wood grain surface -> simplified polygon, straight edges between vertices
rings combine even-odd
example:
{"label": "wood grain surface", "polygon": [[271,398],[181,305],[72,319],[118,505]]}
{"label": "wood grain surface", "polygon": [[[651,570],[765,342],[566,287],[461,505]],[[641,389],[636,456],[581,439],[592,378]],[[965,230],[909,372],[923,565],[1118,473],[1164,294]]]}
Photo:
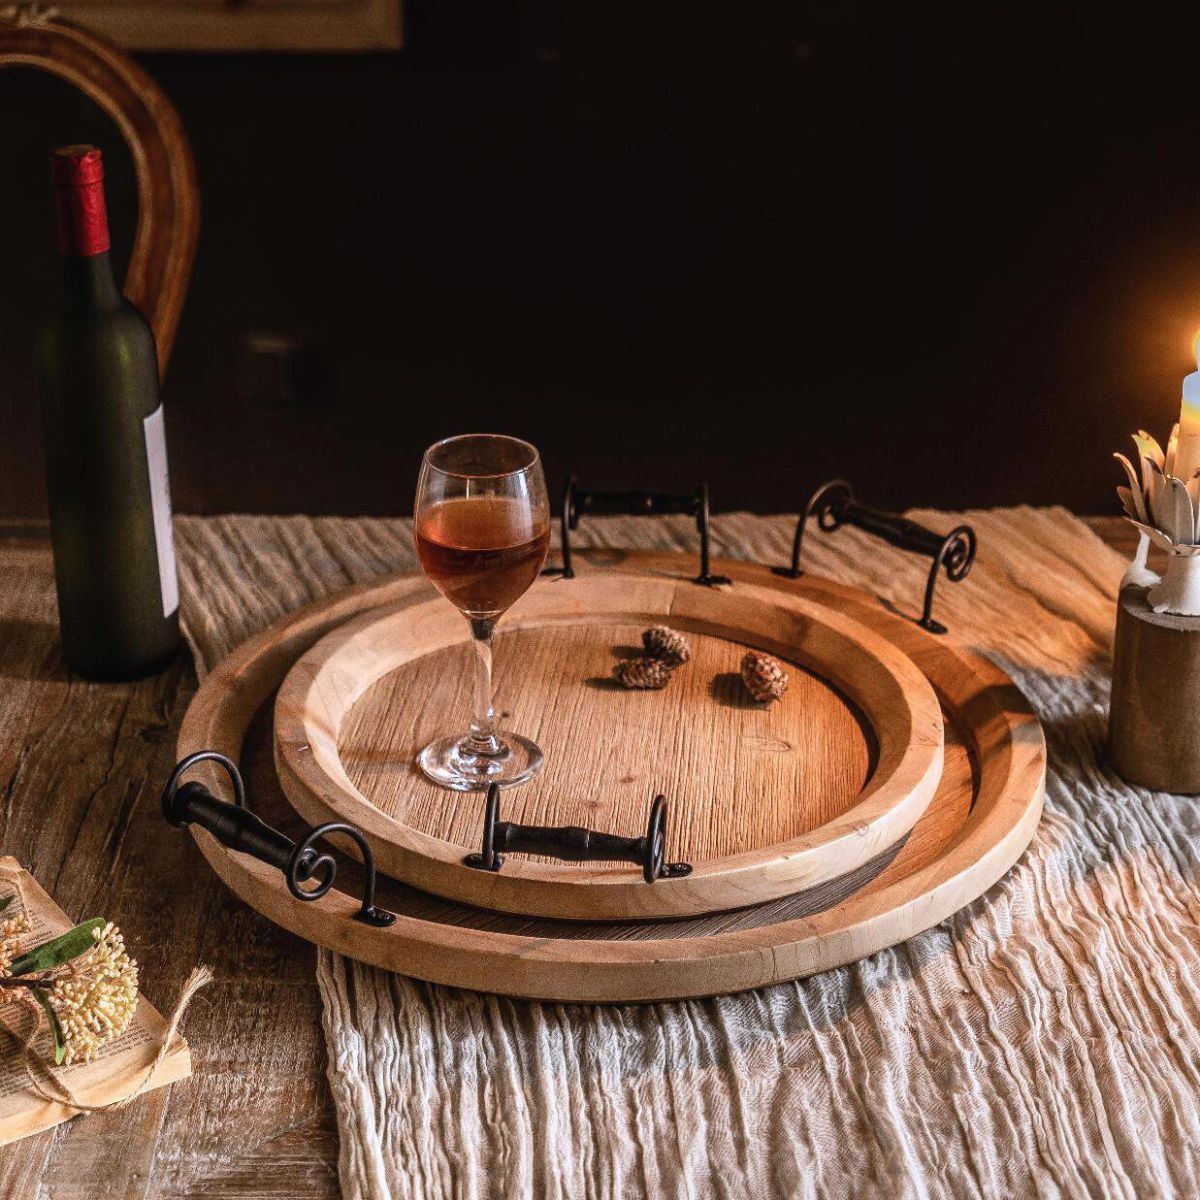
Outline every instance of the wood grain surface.
{"label": "wood grain surface", "polygon": [[[504,793],[504,815],[523,823],[558,825],[578,822],[631,835],[643,831],[654,793],[664,791],[671,803],[670,857],[692,862],[691,874],[646,884],[637,865],[545,862],[509,855],[501,872],[480,872],[463,864],[464,853],[481,844],[482,798],[449,794],[424,780],[412,764],[411,723],[422,739],[446,732],[446,721],[467,717],[450,706],[450,689],[458,679],[446,657],[465,643],[465,621],[425,586],[401,603],[344,624],[303,654],[287,676],[276,703],[276,756],[284,791],[308,821],[346,820],[368,834],[382,869],[435,894],[503,911],[583,920],[666,917],[717,911],[788,895],[846,874],[896,844],[914,825],[935,791],[942,761],[942,724],[938,701],[923,674],[880,633],[809,597],[808,585],[761,587],[745,579],[732,589],[699,588],[668,558],[642,570],[640,557],[627,566],[590,567],[575,580],[541,579],[506,616],[504,640],[520,639],[505,688],[515,727],[545,741],[548,764],[532,785]],[[783,705],[776,738],[766,747],[753,731],[763,707],[741,712],[715,701],[710,689],[736,666],[748,645],[787,657],[796,673],[817,672],[839,688],[806,688],[808,706]],[[610,685],[612,622],[621,638],[661,620],[704,639],[704,655],[717,669],[688,663],[668,690],[634,696]],[[870,728],[876,763],[860,792],[828,801],[808,761],[842,761],[837,743],[818,745],[824,724],[816,705],[835,709],[844,724],[853,720],[843,693]],[[356,786],[340,753],[343,727],[358,712],[359,762],[395,777],[394,798],[409,792],[421,799],[426,829]],[[375,706],[366,694],[380,677],[393,682]],[[845,758],[853,771],[864,753],[859,733]],[[448,831],[458,815],[469,831],[457,842]],[[737,848],[718,855],[723,838]]]}
{"label": "wood grain surface", "polygon": [[1200,711],[1195,702],[1200,683],[1200,618],[1152,611],[1145,587],[1127,586],[1121,590],[1118,602],[1109,723],[1108,751],[1113,768],[1128,782],[1155,790],[1194,795],[1200,792]]}
{"label": "wood grain surface", "polygon": [[[503,727],[530,735],[546,753],[546,768],[534,782],[503,796],[502,818],[533,824],[574,824],[630,835],[642,834],[651,798],[661,790],[672,799],[669,855],[697,862],[745,852],[804,834],[847,811],[866,781],[871,754],[868,734],[855,708],[816,675],[792,665],[788,690],[777,704],[755,704],[741,685],[738,667],[745,648],[718,637],[691,634],[692,656],[662,692],[627,691],[610,675],[614,661],[640,653],[642,624],[587,624],[499,632],[495,644],[496,705]],[[472,849],[479,845],[484,797],[451,793],[430,783],[415,767],[414,756],[432,738],[464,727],[471,700],[473,663],[470,644],[464,641],[384,675],[353,705],[341,730],[339,754],[353,783],[385,813],[426,833]],[[718,803],[737,815],[735,820],[714,820]],[[628,737],[631,723],[638,729],[636,744]],[[720,779],[710,768],[721,763]]]}
{"label": "wood grain surface", "polygon": [[[275,926],[233,897],[204,865],[189,840],[164,825],[156,811],[158,787],[174,760],[174,741],[196,681],[191,666],[182,661],[161,676],[137,684],[93,685],[70,679],[59,661],[51,560],[44,531],[0,533],[0,841],[32,870],[73,916],[102,911],[120,921],[146,967],[147,991],[158,1004],[168,1004],[198,958],[216,968],[217,980],[195,1003],[184,1026],[193,1046],[194,1077],[119,1112],[89,1116],[8,1148],[0,1160],[0,1195],[65,1200],[202,1196],[207,1200],[337,1200],[335,1116],[327,1086],[311,945]],[[1089,527],[1124,554],[1136,543],[1123,519],[1088,518]],[[916,853],[917,828],[903,853]],[[175,901],[163,903],[168,886]]]}

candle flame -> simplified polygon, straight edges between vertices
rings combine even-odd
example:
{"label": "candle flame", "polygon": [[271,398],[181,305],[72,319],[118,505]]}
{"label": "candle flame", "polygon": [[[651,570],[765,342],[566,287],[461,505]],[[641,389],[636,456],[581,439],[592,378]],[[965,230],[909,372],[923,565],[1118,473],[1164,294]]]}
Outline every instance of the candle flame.
{"label": "candle flame", "polygon": [[1192,347],[1197,364],[1197,369],[1200,370],[1200,330],[1194,336],[1192,340]]}

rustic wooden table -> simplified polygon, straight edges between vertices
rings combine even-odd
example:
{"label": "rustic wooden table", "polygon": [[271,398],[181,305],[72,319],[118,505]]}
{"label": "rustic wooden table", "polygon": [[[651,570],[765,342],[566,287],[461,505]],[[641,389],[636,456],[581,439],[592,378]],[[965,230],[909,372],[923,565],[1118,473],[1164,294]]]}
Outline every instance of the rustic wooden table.
{"label": "rustic wooden table", "polygon": [[159,790],[172,765],[178,727],[197,682],[186,654],[161,676],[130,684],[92,684],[71,677],[60,661],[51,555],[44,536],[0,536],[0,849],[22,861],[72,918],[103,915],[119,923],[141,966],[146,993],[161,1011],[168,1011],[197,961],[211,965],[216,979],[193,1003],[184,1023],[195,1071],[190,1079],[149,1093],[124,1110],[82,1117],[0,1150],[0,1198],[48,1200],[160,1197],[337,1197],[335,1121],[326,1079],[313,946],[277,928],[237,901],[207,867],[189,837],[166,826],[158,809]]}
{"label": "rustic wooden table", "polygon": [[[197,684],[186,656],[159,677],[131,684],[92,684],[73,678],[63,668],[58,651],[52,564],[46,538],[35,532],[0,534],[0,848],[25,864],[72,918],[102,915],[119,922],[142,967],[145,992],[160,1009],[168,1011],[192,967],[200,960],[214,968],[215,981],[193,1004],[184,1023],[195,1067],[192,1078],[146,1095],[126,1109],[83,1117],[0,1150],[0,1197],[93,1200],[95,1196],[145,1197],[337,1197],[335,1118],[326,1079],[312,946],[275,927],[236,900],[207,868],[189,837],[167,827],[158,810],[159,790],[172,765],[179,723]],[[1088,522],[1107,542],[1128,553],[1134,546],[1133,530],[1119,518],[1095,518]]]}

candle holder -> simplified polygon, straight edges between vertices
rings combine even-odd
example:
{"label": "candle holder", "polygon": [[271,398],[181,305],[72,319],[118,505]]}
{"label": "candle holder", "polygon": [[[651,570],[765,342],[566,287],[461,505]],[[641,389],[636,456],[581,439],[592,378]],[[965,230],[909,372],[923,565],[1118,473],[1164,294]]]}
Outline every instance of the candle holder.
{"label": "candle holder", "polygon": [[[1155,612],[1192,617],[1200,616],[1200,538],[1197,527],[1200,516],[1200,471],[1186,480],[1175,476],[1178,440],[1178,430],[1172,432],[1166,453],[1152,436],[1141,430],[1133,436],[1138,455],[1139,471],[1124,454],[1114,455],[1126,472],[1129,486],[1116,489],[1128,519],[1140,532],[1139,547],[1122,583],[1146,587],[1149,607]],[[1146,555],[1151,542],[1168,553],[1166,574],[1160,577],[1146,566]]]}
{"label": "candle holder", "polygon": [[[1129,485],[1117,489],[1128,520],[1140,531],[1139,547],[1122,581],[1117,610],[1108,745],[1110,765],[1128,782],[1164,791],[1189,794],[1200,793],[1200,708],[1193,699],[1200,691],[1200,538],[1196,535],[1200,508],[1200,471],[1185,480],[1177,475],[1179,432],[1173,432],[1165,452],[1151,435],[1141,431],[1134,436],[1139,468],[1117,453]],[[1166,569],[1162,577],[1147,567],[1146,556],[1151,543],[1168,552]]]}

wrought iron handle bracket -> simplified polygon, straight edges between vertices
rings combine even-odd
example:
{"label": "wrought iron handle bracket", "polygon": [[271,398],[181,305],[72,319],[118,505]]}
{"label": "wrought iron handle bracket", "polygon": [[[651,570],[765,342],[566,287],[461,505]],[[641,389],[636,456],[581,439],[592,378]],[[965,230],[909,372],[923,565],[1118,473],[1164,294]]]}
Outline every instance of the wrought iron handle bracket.
{"label": "wrought iron handle bracket", "polygon": [[706,587],[731,583],[728,577],[712,575],[710,569],[710,508],[707,480],[701,480],[692,494],[670,494],[634,490],[622,491],[587,491],[580,488],[573,474],[565,480],[560,518],[562,566],[545,568],[545,575],[559,575],[566,579],[574,578],[570,533],[577,528],[580,517],[587,515],[649,515],[682,514],[694,516],[700,540],[699,574],[693,581]]}
{"label": "wrought iron handle bracket", "polygon": [[644,882],[651,883],[660,878],[681,878],[691,873],[692,865],[686,862],[665,862],[667,801],[661,794],[652,802],[646,834],[641,837],[625,837],[574,826],[551,827],[524,825],[498,820],[500,787],[494,782],[487,791],[481,851],[462,860],[469,867],[496,872],[502,868],[505,853],[539,854],[571,861],[620,861],[642,865]]}
{"label": "wrought iron handle bracket", "polygon": [[941,634],[947,631],[946,626],[934,619],[932,613],[939,573],[944,569],[948,581],[959,582],[967,576],[975,558],[977,541],[973,528],[968,525],[958,526],[945,535],[940,535],[909,519],[861,504],[855,498],[850,484],[843,480],[835,480],[824,484],[812,495],[799,518],[794,537],[790,567],[773,567],[774,574],[796,579],[803,573],[800,565],[803,535],[808,518],[816,516],[819,528],[829,532],[846,525],[852,525],[898,548],[931,558],[932,562],[926,583],[922,614],[916,623],[930,632]]}
{"label": "wrought iron handle bracket", "polygon": [[[225,755],[207,749],[187,756],[176,765],[163,788],[161,801],[164,818],[177,828],[198,824],[228,848],[251,855],[283,873],[290,893],[300,901],[315,901],[326,895],[335,881],[337,866],[332,856],[317,849],[318,839],[337,832],[352,837],[361,852],[365,877],[361,906],[354,919],[371,926],[384,927],[394,924],[395,914],[374,905],[376,870],[371,847],[357,827],[336,821],[317,826],[297,843],[261,820],[247,807],[245,785],[238,767]],[[234,791],[234,803],[220,799],[199,781],[180,782],[187,771],[204,760],[216,763],[228,774]],[[300,886],[311,881],[315,884],[307,888]]]}

